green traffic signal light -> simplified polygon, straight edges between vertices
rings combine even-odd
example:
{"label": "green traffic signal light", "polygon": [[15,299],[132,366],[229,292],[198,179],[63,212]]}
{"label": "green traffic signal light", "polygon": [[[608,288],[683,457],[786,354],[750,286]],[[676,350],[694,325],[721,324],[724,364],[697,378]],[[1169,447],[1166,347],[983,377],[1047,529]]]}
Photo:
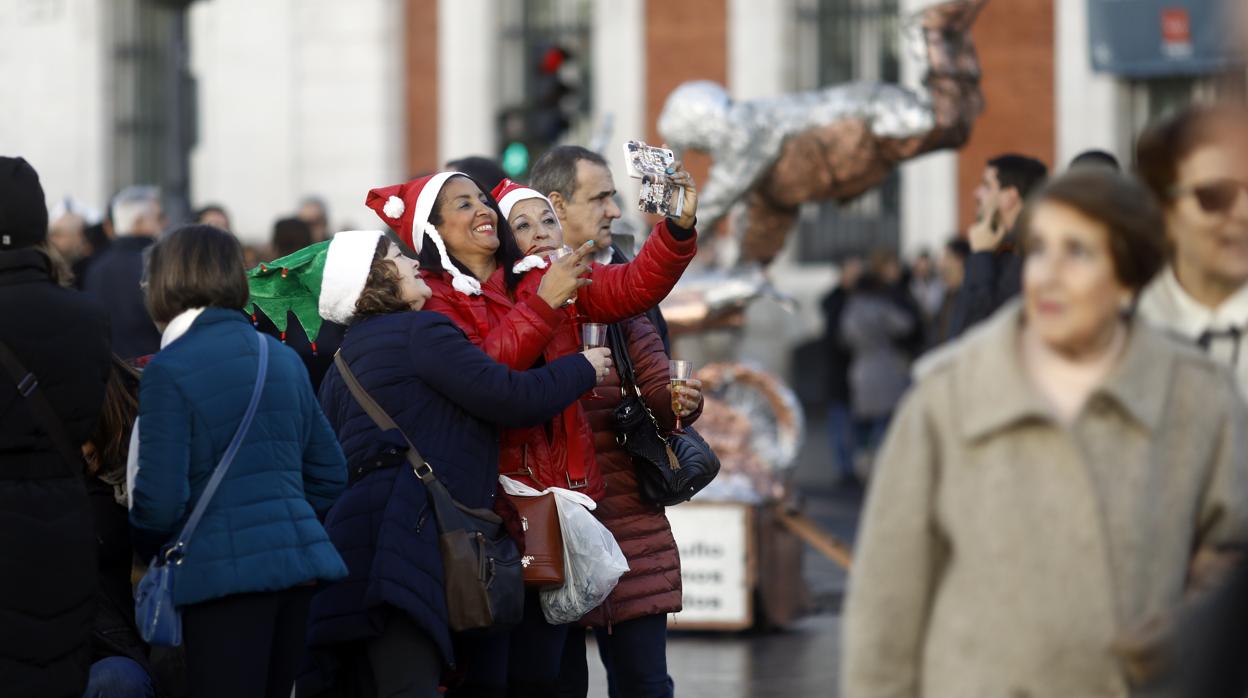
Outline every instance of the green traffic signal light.
{"label": "green traffic signal light", "polygon": [[523,143],[513,141],[507,145],[502,154],[501,163],[502,168],[509,178],[515,179],[527,173],[530,161],[529,150]]}

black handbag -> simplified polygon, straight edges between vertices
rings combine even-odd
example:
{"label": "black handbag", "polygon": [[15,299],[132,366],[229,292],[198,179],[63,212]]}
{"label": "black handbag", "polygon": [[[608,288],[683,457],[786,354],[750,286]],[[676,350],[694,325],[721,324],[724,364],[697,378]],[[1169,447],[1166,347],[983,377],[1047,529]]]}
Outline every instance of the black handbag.
{"label": "black handbag", "polygon": [[455,632],[504,630],[519,623],[523,616],[524,586],[520,554],[517,547],[506,531],[501,518],[491,510],[470,508],[455,500],[401,429],[359,383],[339,352],[334,360],[344,381],[357,402],[381,429],[397,431],[409,445],[405,455],[415,474],[424,484],[439,532],[439,545],[444,571],[444,588],[448,612],[448,626]]}
{"label": "black handbag", "polygon": [[622,398],[614,413],[618,441],[633,458],[642,500],[664,506],[672,506],[689,500],[714,479],[720,470],[720,461],[706,441],[690,426],[684,426],[684,433],[663,434],[657,421],[642,397],[622,329],[619,325],[612,325],[608,332],[613,361],[621,380]]}

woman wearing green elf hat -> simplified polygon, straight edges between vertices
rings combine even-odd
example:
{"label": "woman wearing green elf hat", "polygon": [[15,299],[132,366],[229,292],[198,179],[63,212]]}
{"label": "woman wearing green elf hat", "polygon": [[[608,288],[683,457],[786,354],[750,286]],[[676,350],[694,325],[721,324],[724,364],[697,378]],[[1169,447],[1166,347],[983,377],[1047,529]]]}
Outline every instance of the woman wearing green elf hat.
{"label": "woman wearing green elf hat", "polygon": [[[491,359],[442,314],[420,310],[430,293],[417,273],[418,265],[378,231],[349,231],[251,272],[252,301],[270,318],[283,318],[289,310],[304,323],[309,337],[315,339],[321,318],[349,326],[340,353],[364,388],[396,422],[459,502],[471,508],[492,508],[498,473],[498,429],[543,423],[574,402],[608,372],[608,350],[597,349],[561,358],[542,368],[518,373]],[[308,635],[318,670],[299,685],[301,696],[333,691],[337,694],[434,696],[443,667],[463,664],[465,657],[456,655],[449,630],[437,531],[422,483],[406,464],[404,437],[379,429],[350,394],[336,367],[332,367],[320,388],[321,404],[346,453],[351,483],[327,515],[325,527],[349,567],[348,577],[320,591],[313,601]]]}

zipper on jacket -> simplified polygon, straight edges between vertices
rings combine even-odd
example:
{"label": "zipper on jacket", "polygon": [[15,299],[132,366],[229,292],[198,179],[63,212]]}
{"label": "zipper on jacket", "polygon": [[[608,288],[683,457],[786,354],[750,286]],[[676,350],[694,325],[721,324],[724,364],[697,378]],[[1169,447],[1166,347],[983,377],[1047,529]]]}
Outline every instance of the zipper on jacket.
{"label": "zipper on jacket", "polygon": [[485,581],[487,578],[487,564],[485,538],[483,532],[477,531],[476,534],[479,563],[479,579]]}

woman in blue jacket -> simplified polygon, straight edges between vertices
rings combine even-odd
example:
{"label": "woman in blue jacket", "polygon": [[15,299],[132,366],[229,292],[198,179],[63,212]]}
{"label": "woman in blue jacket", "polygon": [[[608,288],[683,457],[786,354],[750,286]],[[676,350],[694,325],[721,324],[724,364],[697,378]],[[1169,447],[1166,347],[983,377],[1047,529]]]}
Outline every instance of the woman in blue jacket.
{"label": "woman in blue jacket", "polygon": [[[493,505],[498,475],[498,428],[545,423],[592,388],[609,367],[608,352],[601,348],[559,359],[542,368],[517,373],[487,357],[443,314],[419,310],[431,292],[417,274],[418,262],[405,256],[379,231],[347,231],[325,244],[322,278],[311,284],[306,278],[321,256],[315,246],[268,265],[266,272],[274,281],[286,273],[302,287],[319,287],[319,316],[349,326],[340,353],[364,388],[397,423],[452,494],[464,506],[489,509]],[[382,431],[355,401],[335,365],[325,377],[320,390],[321,403],[347,454],[351,484],[326,517],[326,530],[348,564],[349,577],[319,592],[313,602],[308,637],[324,671],[300,683],[301,696],[332,687],[340,694],[434,696],[444,664],[453,665],[477,677],[490,675],[502,687],[505,676],[453,649],[445,597],[437,526],[422,484],[405,462],[403,436]],[[287,310],[281,304],[269,306],[279,315]],[[253,270],[253,290],[262,284]],[[267,315],[266,300],[256,299]]]}
{"label": "woman in blue jacket", "polygon": [[133,481],[130,519],[139,552],[149,554],[178,534],[238,427],[253,392],[258,365],[258,338],[270,344],[267,374],[255,418],[175,572],[174,601],[183,610],[183,637],[192,696],[288,696],[303,652],[308,609],[316,581],[342,579],[348,570],[319,521],[347,484],[343,453],[313,394],[305,369],[296,354],[273,339],[257,333],[241,312],[249,297],[241,247],[233,236],[211,227],[195,225],[177,229],[153,245],[148,265],[147,305],[163,334],[161,350],[146,367],[140,383],[139,451]]}

